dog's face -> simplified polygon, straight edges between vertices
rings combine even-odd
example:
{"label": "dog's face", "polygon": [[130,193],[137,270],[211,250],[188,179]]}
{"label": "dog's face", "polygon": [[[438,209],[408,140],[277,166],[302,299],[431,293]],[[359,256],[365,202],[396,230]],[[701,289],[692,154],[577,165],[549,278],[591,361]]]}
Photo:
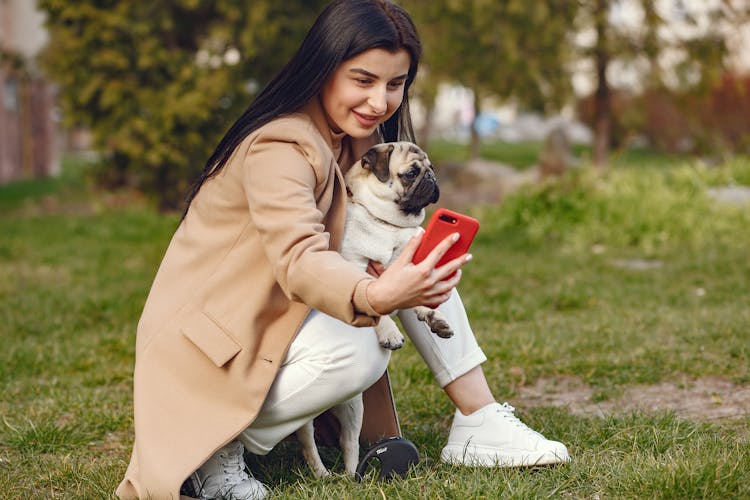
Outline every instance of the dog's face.
{"label": "dog's face", "polygon": [[[347,188],[354,200],[366,206],[375,215],[383,219],[383,211],[400,213],[400,215],[410,217],[424,217],[424,207],[439,200],[439,189],[432,165],[424,151],[411,142],[395,142],[376,145],[368,150],[359,162],[353,166],[346,176]],[[378,212],[373,211],[374,207]]]}

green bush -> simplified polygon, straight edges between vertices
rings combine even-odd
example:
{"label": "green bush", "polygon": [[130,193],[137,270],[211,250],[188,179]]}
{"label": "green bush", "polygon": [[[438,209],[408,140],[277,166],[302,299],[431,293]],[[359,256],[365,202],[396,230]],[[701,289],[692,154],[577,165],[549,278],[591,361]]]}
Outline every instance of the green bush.
{"label": "green bush", "polygon": [[735,206],[717,203],[707,197],[707,189],[712,186],[750,183],[750,158],[736,158],[719,167],[711,168],[695,163],[667,169],[612,169],[601,176],[590,169],[575,170],[560,180],[529,188],[508,198],[501,207],[486,209],[482,217],[486,223],[481,234],[502,233],[509,241],[521,239],[523,244],[557,243],[573,251],[588,249],[594,245],[612,246],[637,250],[647,257],[671,251],[698,248],[708,242],[720,242],[729,238],[747,237],[725,229],[750,223],[750,211]]}

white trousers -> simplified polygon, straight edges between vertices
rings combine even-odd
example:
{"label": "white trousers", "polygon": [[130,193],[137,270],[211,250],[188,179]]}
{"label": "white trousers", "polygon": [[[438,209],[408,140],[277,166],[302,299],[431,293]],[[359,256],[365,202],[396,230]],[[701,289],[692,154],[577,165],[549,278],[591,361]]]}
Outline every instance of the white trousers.
{"label": "white trousers", "polygon": [[[373,327],[354,327],[313,309],[306,319],[291,346],[257,418],[239,437],[248,451],[260,455],[267,454],[277,443],[332,406],[347,400],[369,387],[382,376],[390,358],[390,351],[379,346]],[[440,306],[439,310],[446,316],[454,331],[454,335],[448,339],[439,338],[410,310],[400,312],[399,317],[406,333],[442,387],[487,360],[477,343],[458,293],[454,290],[451,298]]]}

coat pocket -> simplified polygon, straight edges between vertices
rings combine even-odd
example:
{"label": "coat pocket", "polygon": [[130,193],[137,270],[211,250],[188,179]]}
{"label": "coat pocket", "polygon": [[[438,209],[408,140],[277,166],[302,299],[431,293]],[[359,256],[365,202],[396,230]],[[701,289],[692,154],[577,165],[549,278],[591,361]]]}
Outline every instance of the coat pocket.
{"label": "coat pocket", "polygon": [[189,322],[181,328],[182,334],[187,338],[218,367],[222,367],[241,351],[241,346],[218,324],[204,313],[200,311],[196,314],[192,315]]}

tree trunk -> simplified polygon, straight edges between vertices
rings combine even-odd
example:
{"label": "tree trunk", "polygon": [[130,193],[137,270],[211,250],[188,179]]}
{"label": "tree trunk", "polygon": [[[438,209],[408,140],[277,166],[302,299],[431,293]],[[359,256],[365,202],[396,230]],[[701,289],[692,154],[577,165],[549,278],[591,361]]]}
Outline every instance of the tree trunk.
{"label": "tree trunk", "polygon": [[434,101],[429,102],[425,102],[425,111],[424,122],[420,128],[417,137],[420,147],[424,150],[429,149],[429,143],[432,135],[435,105]]}
{"label": "tree trunk", "polygon": [[602,169],[607,165],[610,145],[611,117],[611,94],[606,75],[610,57],[606,39],[608,4],[607,0],[597,0],[595,13],[597,37],[595,52],[595,60],[597,76],[597,85],[594,103],[594,137],[593,160],[595,167]]}
{"label": "tree trunk", "polygon": [[424,122],[420,128],[416,133],[418,142],[421,148],[425,150],[429,149],[429,143],[431,139],[434,127],[435,106],[437,95],[437,85],[429,81],[423,88],[420,97],[424,104],[425,108]]}
{"label": "tree trunk", "polygon": [[469,158],[471,160],[480,159],[480,154],[481,140],[476,126],[477,120],[480,113],[480,95],[478,89],[474,88],[473,90],[474,96],[474,100],[473,104],[474,108],[474,116],[470,127],[471,135]]}

